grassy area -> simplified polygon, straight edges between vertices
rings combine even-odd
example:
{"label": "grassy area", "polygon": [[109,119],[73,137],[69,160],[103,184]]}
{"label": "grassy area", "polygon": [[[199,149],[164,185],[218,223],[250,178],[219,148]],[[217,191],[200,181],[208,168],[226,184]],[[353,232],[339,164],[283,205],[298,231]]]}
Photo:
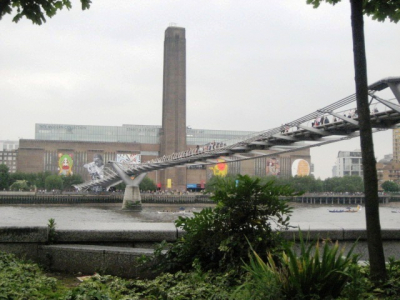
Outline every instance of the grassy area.
{"label": "grassy area", "polygon": [[[278,272],[269,265],[247,266],[249,272],[241,278],[236,278],[229,273],[219,274],[212,272],[202,272],[196,268],[188,273],[178,272],[174,274],[165,273],[153,280],[143,280],[127,279],[106,275],[95,275],[81,282],[73,275],[53,272],[47,273],[36,264],[18,259],[13,255],[0,252],[0,299],[26,300],[46,299],[69,300],[137,300],[141,299],[186,300],[198,299],[233,300],[296,299],[339,299],[343,300],[358,299],[400,299],[400,261],[391,260],[388,264],[388,270],[390,278],[385,284],[379,287],[374,286],[368,279],[369,275],[368,267],[351,264],[347,272],[349,280],[345,284],[340,295],[322,294],[315,289],[311,294],[299,293],[297,298],[289,298],[285,296],[285,287],[281,285],[284,274]],[[297,277],[302,289],[306,288],[305,283],[312,290],[312,282],[307,283],[301,277]],[[330,273],[328,283],[334,284]],[[319,282],[316,287],[321,287],[323,283]],[[322,281],[323,274],[318,271]],[[301,263],[305,266],[309,264]]]}

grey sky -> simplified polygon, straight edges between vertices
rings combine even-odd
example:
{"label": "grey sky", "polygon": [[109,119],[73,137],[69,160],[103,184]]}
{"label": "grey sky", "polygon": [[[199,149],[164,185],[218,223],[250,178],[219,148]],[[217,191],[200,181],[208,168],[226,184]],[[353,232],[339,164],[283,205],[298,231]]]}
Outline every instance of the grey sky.
{"label": "grey sky", "polygon": [[[195,128],[245,130],[260,131],[279,126],[354,93],[354,79],[349,3],[345,1],[335,6],[324,4],[318,9],[314,9],[302,0],[264,1],[113,1],[95,0],[89,11],[81,11],[79,1],[73,1],[73,10],[64,10],[41,26],[32,25],[30,21],[24,19],[15,25],[7,15],[0,23],[0,96],[2,111],[0,122],[0,139],[34,138],[34,123],[82,124],[86,125],[161,124],[163,53],[164,32],[171,22],[186,28],[187,50],[187,124]],[[369,80],[370,84],[388,76],[400,76],[400,26],[389,22],[380,23],[365,17],[365,27]],[[314,148],[311,153],[316,177],[329,178],[338,151],[360,148],[358,139]],[[375,135],[375,149],[378,160],[392,151],[391,130]]]}

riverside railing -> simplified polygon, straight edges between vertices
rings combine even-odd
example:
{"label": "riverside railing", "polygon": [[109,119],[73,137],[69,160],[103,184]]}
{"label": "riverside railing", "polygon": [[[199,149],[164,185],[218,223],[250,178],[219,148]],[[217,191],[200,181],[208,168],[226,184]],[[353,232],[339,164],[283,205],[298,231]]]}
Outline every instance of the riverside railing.
{"label": "riverside railing", "polygon": [[[57,194],[53,195],[49,194],[38,194],[20,195],[6,194],[2,193],[0,196],[0,205],[33,204],[81,204],[122,203],[123,199],[123,194],[119,193],[111,194]],[[365,195],[356,195],[334,194],[330,195],[320,194],[309,194],[307,195],[292,197],[291,202],[316,205],[361,205],[365,204]],[[193,194],[176,195],[166,194],[148,194],[146,193],[141,195],[141,199],[142,203],[163,204],[200,204],[198,203],[211,204],[215,203],[211,200],[209,195]],[[400,195],[379,195],[380,203],[400,202]]]}

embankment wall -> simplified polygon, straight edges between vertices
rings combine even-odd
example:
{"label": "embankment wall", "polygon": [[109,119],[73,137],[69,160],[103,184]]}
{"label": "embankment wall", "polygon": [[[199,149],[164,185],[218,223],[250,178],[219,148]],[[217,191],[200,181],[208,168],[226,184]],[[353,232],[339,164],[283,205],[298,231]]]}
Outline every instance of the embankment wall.
{"label": "embankment wall", "polygon": [[[34,227],[18,227],[4,226],[0,227],[0,251],[13,253],[20,257],[32,260],[51,270],[71,273],[92,274],[96,272],[124,277],[135,277],[148,278],[153,276],[148,267],[139,269],[137,262],[137,257],[152,256],[154,245],[164,240],[172,243],[185,233],[177,229],[173,223],[137,223],[131,230],[109,230],[105,229],[87,230],[56,230],[56,236],[50,236],[48,227],[44,226]],[[356,240],[358,240],[354,253],[360,254],[360,259],[368,261],[368,255],[365,230],[339,229],[311,230],[303,233],[303,237],[308,235],[311,240],[319,238],[333,242],[338,241],[341,247],[345,247],[346,251],[350,249]],[[393,230],[383,229],[382,234],[386,260],[390,257],[400,260],[400,230]],[[298,241],[299,235],[298,229],[292,229],[282,232],[282,236],[286,239]],[[56,241],[53,245],[49,243],[54,237]]]}

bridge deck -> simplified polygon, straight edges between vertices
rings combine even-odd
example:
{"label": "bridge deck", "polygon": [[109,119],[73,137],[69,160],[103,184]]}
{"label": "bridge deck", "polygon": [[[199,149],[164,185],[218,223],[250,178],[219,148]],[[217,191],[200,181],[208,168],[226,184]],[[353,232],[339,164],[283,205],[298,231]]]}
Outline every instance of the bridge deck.
{"label": "bridge deck", "polygon": [[[359,128],[357,111],[355,107],[356,96],[353,94],[296,120],[285,124],[250,136],[243,140],[226,141],[225,146],[208,150],[202,150],[196,148],[162,157],[144,163],[126,166],[118,164],[120,168],[129,176],[136,176],[143,173],[184,165],[209,165],[217,163],[217,159],[222,157],[228,162],[259,158],[309,148],[353,138],[359,136]],[[369,86],[371,121],[373,132],[390,129],[400,122],[400,77],[391,77],[379,81]],[[100,185],[107,188],[121,182],[121,177],[110,169],[104,178],[76,185],[77,190],[86,190],[92,187]],[[377,93],[389,87],[394,95],[393,99],[387,100],[380,98]],[[321,119],[325,120],[318,124]]]}

